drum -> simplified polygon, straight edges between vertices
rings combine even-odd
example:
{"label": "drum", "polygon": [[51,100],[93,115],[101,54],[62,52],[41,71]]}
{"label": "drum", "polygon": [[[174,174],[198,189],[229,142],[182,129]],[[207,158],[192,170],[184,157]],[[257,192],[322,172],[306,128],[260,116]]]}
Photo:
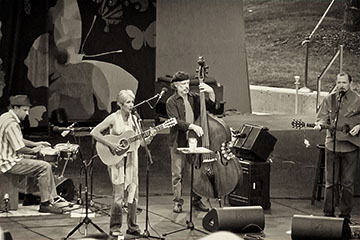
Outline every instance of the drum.
{"label": "drum", "polygon": [[59,151],[50,147],[44,147],[43,149],[42,147],[38,153],[38,158],[50,163],[52,165],[55,167],[59,166],[58,165],[59,153]]}
{"label": "drum", "polygon": [[64,143],[60,143],[55,145],[55,149],[59,151],[60,153],[60,157],[63,159],[73,160],[76,159],[77,155],[79,151],[79,146],[78,144]]}

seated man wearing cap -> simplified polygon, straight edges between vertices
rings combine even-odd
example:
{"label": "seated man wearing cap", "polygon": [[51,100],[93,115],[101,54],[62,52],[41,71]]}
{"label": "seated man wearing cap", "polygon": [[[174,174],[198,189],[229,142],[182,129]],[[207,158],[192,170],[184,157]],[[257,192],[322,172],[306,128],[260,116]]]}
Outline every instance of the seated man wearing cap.
{"label": "seated man wearing cap", "polygon": [[[202,127],[195,124],[195,120],[200,116],[200,103],[199,94],[190,92],[190,83],[189,74],[178,70],[173,76],[171,82],[171,86],[175,91],[173,95],[169,97],[166,103],[167,116],[176,118],[178,124],[174,127],[170,129],[170,137],[169,141],[171,160],[172,184],[174,199],[173,198],[174,203],[173,212],[178,213],[182,212],[182,206],[184,202],[182,198],[182,183],[183,173],[186,163],[186,156],[177,152],[178,147],[187,147],[187,138],[189,131],[193,131],[200,138],[204,133]],[[207,106],[210,107],[215,101],[215,94],[212,88],[208,85],[204,83],[199,84],[199,89],[201,92],[205,92],[209,94],[209,98]],[[208,209],[201,201],[201,197],[194,193],[192,201],[194,209],[200,211],[208,211]]]}
{"label": "seated man wearing cap", "polygon": [[[0,116],[0,172],[5,174],[5,172],[18,175],[23,175],[35,177],[38,181],[41,201],[40,204],[39,212],[62,214],[62,209],[58,208],[53,205],[54,199],[58,197],[51,165],[47,162],[35,159],[29,159],[23,156],[26,154],[36,154],[43,146],[50,146],[49,142],[35,142],[24,139],[21,130],[19,123],[28,115],[31,105],[28,96],[24,95],[18,95],[10,97],[10,102],[9,111]],[[30,205],[35,204],[33,195],[27,194],[26,193],[23,205]]]}

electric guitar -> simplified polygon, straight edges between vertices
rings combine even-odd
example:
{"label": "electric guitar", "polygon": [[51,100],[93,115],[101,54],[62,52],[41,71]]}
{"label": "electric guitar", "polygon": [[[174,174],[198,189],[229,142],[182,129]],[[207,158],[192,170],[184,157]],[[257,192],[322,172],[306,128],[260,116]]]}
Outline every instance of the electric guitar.
{"label": "electric guitar", "polygon": [[[348,118],[348,122],[339,121],[337,128],[335,130],[335,127],[331,125],[321,124],[321,129],[328,129],[332,131],[336,130],[336,139],[339,141],[348,141],[357,146],[360,147],[360,139],[359,134],[355,136],[353,136],[349,133],[352,128],[360,123],[358,119],[360,117],[354,117],[349,119]],[[300,119],[301,120],[298,120],[294,119],[291,124],[293,128],[300,129],[306,127],[314,128],[315,124],[316,123],[306,123]]]}
{"label": "electric guitar", "polygon": [[[109,166],[117,164],[121,159],[119,156],[125,155],[127,152],[136,150],[136,146],[135,142],[143,138],[149,137],[152,129],[149,129],[139,134],[137,134],[131,130],[125,132],[119,135],[108,135],[104,136],[106,140],[116,144],[121,148],[121,151],[115,152],[111,151],[108,146],[99,142],[96,143],[96,147],[97,153],[103,163]],[[153,128],[157,132],[163,129],[172,127],[176,125],[178,121],[174,118],[172,118],[167,120],[163,123]]]}

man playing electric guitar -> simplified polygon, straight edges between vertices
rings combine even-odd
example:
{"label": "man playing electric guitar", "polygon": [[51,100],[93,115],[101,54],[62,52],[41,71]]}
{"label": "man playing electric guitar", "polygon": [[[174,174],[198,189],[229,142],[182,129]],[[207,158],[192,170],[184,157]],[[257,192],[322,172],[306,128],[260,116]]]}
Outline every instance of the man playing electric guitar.
{"label": "man playing electric guitar", "polygon": [[[326,149],[325,156],[325,176],[326,180],[325,197],[323,211],[325,216],[335,216],[334,206],[338,206],[340,211],[339,217],[343,217],[350,221],[350,216],[353,206],[354,182],[357,162],[359,150],[358,146],[349,141],[343,140],[336,138],[335,145],[335,153],[334,150],[334,132],[341,134],[335,130],[328,130],[326,135],[325,144]],[[352,80],[349,74],[342,72],[337,75],[336,84],[336,91],[325,98],[322,103],[317,115],[317,120],[314,128],[320,130],[322,124],[334,126],[336,117],[338,114],[338,124],[342,123],[352,123],[348,133],[349,137],[358,138],[360,127],[360,96],[349,88]],[[334,192],[334,202],[331,200]],[[335,177],[333,180],[333,170]]]}

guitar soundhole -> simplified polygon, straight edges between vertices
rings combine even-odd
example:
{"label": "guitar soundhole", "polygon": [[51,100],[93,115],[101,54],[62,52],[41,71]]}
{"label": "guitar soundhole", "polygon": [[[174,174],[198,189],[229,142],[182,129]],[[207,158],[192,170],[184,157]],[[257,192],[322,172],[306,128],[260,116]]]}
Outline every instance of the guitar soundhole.
{"label": "guitar soundhole", "polygon": [[121,141],[120,139],[119,146],[124,149],[128,147],[129,145],[128,141],[126,139],[122,139]]}

